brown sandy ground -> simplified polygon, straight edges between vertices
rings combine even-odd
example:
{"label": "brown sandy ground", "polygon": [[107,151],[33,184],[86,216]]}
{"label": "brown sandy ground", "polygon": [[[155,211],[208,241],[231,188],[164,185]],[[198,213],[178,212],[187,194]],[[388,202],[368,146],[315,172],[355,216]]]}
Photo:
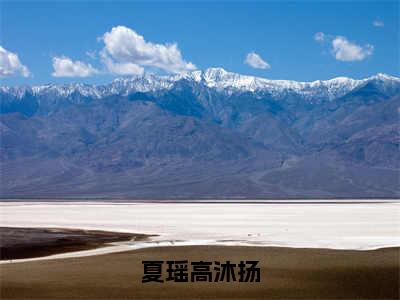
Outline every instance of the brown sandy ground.
{"label": "brown sandy ground", "polygon": [[145,239],[148,236],[140,234],[123,233],[94,230],[70,229],[44,228],[22,228],[0,227],[0,259],[3,260],[38,257],[60,253],[98,248],[104,246],[108,243],[114,242]]}
{"label": "brown sandy ground", "polygon": [[[55,260],[48,260],[0,265],[1,271],[1,299],[8,299],[140,299],[197,299],[201,298],[236,299],[241,298],[264,299],[288,299],[292,298],[313,299],[399,299],[399,260],[400,248],[391,248],[369,251],[360,251],[266,247],[251,247],[191,246],[189,247],[166,247],[142,249],[133,251],[86,257]],[[212,282],[177,283],[169,281],[165,283],[142,283],[143,269],[142,260],[183,260],[194,261],[223,261],[230,260],[237,263],[241,260],[260,260],[261,269],[261,282],[248,283],[232,282],[228,283]]]}

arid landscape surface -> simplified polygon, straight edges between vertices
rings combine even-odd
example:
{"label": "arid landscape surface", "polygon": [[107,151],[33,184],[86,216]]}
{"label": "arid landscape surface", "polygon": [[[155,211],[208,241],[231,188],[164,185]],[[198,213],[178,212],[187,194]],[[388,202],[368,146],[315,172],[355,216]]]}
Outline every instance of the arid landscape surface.
{"label": "arid landscape surface", "polygon": [[[24,239],[45,251],[58,246],[57,257],[39,257],[24,261],[6,260],[0,263],[1,275],[1,294],[3,299],[146,299],[250,298],[255,299],[266,298],[287,299],[292,298],[313,299],[399,299],[399,205],[396,201],[375,201],[362,203],[349,201],[345,203],[195,203],[127,203],[93,202],[82,203],[2,202],[0,225],[8,227],[8,234],[3,235],[2,242],[6,246],[18,242],[18,231]],[[142,261],[146,260],[231,261],[238,264],[241,260],[257,260],[261,269],[261,283],[230,282],[142,283],[144,272]],[[64,247],[62,243],[54,243],[60,235],[74,237],[75,248]],[[82,242],[99,247],[96,251],[64,252],[79,249]],[[118,241],[117,245],[104,247],[104,242]]]}
{"label": "arid landscape surface", "polygon": [[[262,247],[238,247],[194,246],[192,247],[162,247],[87,257],[6,264],[0,265],[2,285],[1,289],[2,299],[161,299],[190,299],[207,298],[233,299],[244,298],[259,299],[263,298],[286,299],[296,298],[311,299],[399,299],[399,248],[391,248],[368,251],[355,251],[320,249],[305,249]],[[170,281],[162,283],[142,283],[143,269],[142,260],[183,260],[194,261],[223,261],[258,260],[261,268],[261,282],[246,283],[242,282],[199,282],[179,283]]]}
{"label": "arid landscape surface", "polygon": [[89,230],[50,228],[22,228],[0,227],[0,260],[7,260],[29,258],[48,256],[53,254],[97,248],[101,247],[113,242],[117,242],[133,240],[142,240],[146,238],[146,235],[127,233],[112,232]]}

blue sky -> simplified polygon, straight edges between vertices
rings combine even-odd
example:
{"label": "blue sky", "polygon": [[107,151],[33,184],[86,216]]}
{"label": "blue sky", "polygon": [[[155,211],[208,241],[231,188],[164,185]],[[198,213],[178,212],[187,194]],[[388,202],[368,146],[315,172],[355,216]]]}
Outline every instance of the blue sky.
{"label": "blue sky", "polygon": [[275,79],[288,79],[307,81],[343,76],[362,78],[381,72],[399,76],[399,2],[379,1],[345,1],[249,2],[190,2],[74,1],[67,2],[51,1],[1,1],[0,62],[0,72],[2,84],[11,85],[78,82],[103,83],[120,76],[144,72],[165,73],[176,73],[211,67],[222,67],[229,71]]}

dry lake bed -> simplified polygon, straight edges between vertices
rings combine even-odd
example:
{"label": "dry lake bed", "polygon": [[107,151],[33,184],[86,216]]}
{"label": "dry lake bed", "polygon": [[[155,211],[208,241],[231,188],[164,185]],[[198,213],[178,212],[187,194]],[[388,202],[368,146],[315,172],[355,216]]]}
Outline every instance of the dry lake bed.
{"label": "dry lake bed", "polygon": [[[0,208],[0,227],[19,228],[36,228],[32,232],[51,230],[83,230],[85,235],[105,233],[108,240],[110,232],[127,233],[146,239],[125,239],[88,250],[69,251],[48,256],[16,260],[3,260],[1,264],[1,298],[38,298],[43,299],[66,298],[80,299],[163,298],[258,298],[268,297],[285,299],[290,298],[354,298],[397,299],[399,295],[400,204],[394,201],[338,202],[288,203],[284,202],[252,203],[172,203],[72,202],[49,202],[2,202]],[[240,283],[236,282],[187,284],[167,283],[142,283],[143,269],[142,260],[165,260],[169,259],[208,260],[258,260],[261,268],[261,283]]]}

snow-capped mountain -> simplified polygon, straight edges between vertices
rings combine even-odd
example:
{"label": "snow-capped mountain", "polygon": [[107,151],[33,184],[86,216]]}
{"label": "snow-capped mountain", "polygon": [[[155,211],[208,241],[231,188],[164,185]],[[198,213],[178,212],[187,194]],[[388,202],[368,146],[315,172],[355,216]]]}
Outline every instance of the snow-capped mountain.
{"label": "snow-capped mountain", "polygon": [[398,179],[400,170],[399,134],[400,78],[380,74],[360,80],[341,77],[323,81],[305,82],[267,79],[231,73],[219,68],[213,68],[208,70],[168,76],[156,76],[151,74],[135,77],[117,79],[107,85],[47,85],[32,87],[0,87],[0,197],[82,197],[173,198],[177,197],[194,198],[280,198],[399,197]]}
{"label": "snow-capped mountain", "polygon": [[197,71],[188,74],[186,77],[198,82],[203,82],[208,88],[215,88],[219,90],[228,90],[252,92],[268,92],[276,96],[286,92],[293,92],[303,96],[306,98],[320,93],[326,93],[332,97],[338,97],[359,86],[365,82],[365,80],[356,80],[344,77],[335,78],[330,80],[322,81],[320,80],[312,82],[300,82],[288,80],[274,80],[228,72],[221,68],[210,68],[203,72]]}
{"label": "snow-capped mountain", "polygon": [[177,82],[184,80],[229,94],[239,92],[267,93],[278,99],[282,98],[290,94],[295,95],[307,100],[320,99],[324,99],[331,100],[342,96],[355,89],[365,85],[370,82],[379,82],[381,89],[388,89],[400,84],[400,78],[380,73],[374,76],[359,80],[345,77],[339,77],[328,80],[320,80],[309,82],[301,82],[289,80],[272,80],[229,72],[221,68],[210,68],[204,71],[195,71],[183,74],[167,76],[159,76],[151,74],[146,74],[139,76],[120,78],[113,80],[110,84],[104,85],[73,84],[67,85],[56,85],[52,84],[29,87],[0,87],[0,92],[10,95],[20,100],[25,94],[29,93],[33,95],[68,97],[72,95],[79,95],[97,99],[112,95],[127,95],[134,92],[151,92],[172,89]]}

